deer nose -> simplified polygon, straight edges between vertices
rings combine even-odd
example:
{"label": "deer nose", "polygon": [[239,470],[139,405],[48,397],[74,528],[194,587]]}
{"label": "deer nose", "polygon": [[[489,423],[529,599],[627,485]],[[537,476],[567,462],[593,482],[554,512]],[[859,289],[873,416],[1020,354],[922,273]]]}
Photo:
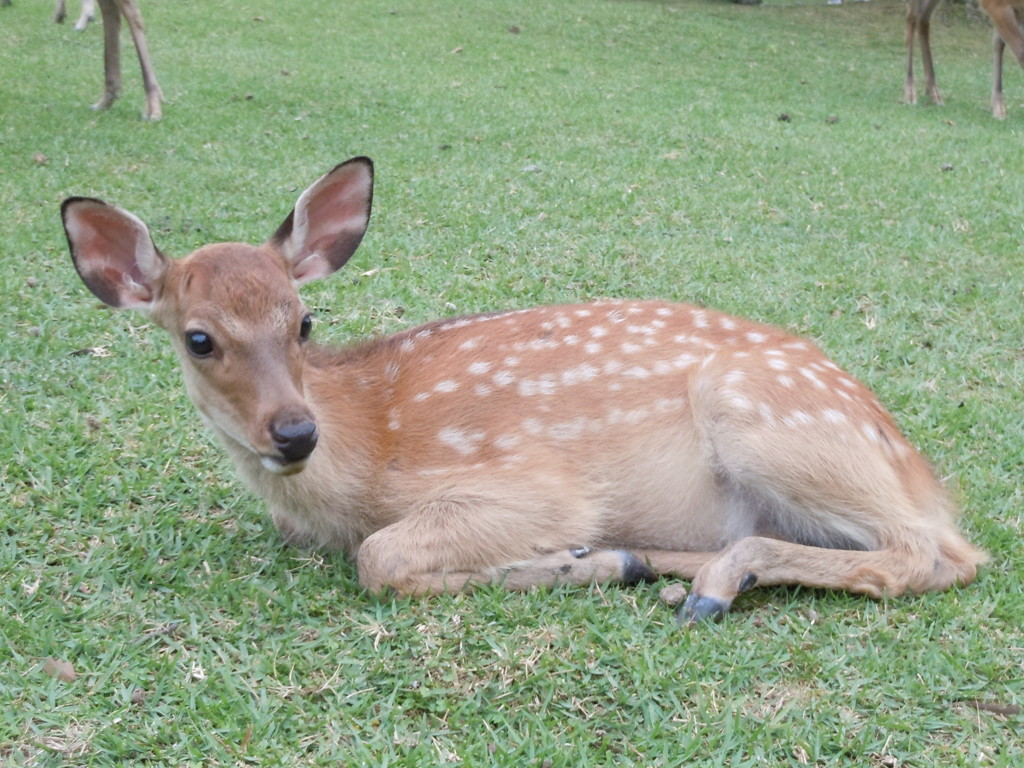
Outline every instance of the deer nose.
{"label": "deer nose", "polygon": [[288,462],[300,461],[309,457],[317,445],[318,437],[318,432],[316,424],[308,419],[280,424],[272,423],[270,429],[271,437],[275,447],[281,453],[284,460]]}

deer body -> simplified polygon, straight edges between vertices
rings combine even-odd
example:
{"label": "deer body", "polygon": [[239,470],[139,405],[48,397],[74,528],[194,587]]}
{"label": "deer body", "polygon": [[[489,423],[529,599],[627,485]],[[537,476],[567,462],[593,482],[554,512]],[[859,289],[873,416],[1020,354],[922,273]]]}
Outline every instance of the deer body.
{"label": "deer body", "polygon": [[669,572],[695,581],[682,615],[691,620],[722,614],[739,592],[756,584],[797,583],[862,592],[874,596],[939,589],[971,580],[983,556],[958,534],[944,490],[871,393],[807,342],[776,329],[695,306],[649,301],[614,301],[538,308],[445,319],[346,349],[320,348],[306,341],[308,317],[294,286],[337,270],[357,248],[368,220],[372,180],[370,161],[359,158],[340,165],[305,191],[279,231],[265,245],[215,244],[174,262],[158,252],[141,220],[97,200],[74,198],[64,202],[64,221],[75,263],[86,284],[107,303],[142,310],[171,334],[190,396],[227,449],[244,481],[267,502],[275,526],[292,542],[348,551],[356,559],[363,587],[409,594],[434,593],[497,580],[512,588],[603,580],[634,581]]}

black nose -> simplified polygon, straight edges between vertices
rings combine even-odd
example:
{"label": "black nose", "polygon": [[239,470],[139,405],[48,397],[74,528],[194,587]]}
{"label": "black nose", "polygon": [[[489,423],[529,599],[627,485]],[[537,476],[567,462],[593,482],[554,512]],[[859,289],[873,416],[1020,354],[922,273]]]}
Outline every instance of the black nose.
{"label": "black nose", "polygon": [[315,422],[305,420],[291,423],[272,424],[270,430],[274,445],[280,452],[285,461],[290,462],[298,461],[308,458],[315,448],[318,440],[318,432]]}

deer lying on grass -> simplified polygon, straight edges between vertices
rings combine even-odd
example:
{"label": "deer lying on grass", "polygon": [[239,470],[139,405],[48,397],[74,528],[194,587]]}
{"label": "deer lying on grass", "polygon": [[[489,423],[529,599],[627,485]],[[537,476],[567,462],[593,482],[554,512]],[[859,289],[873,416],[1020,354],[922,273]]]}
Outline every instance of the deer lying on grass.
{"label": "deer lying on grass", "polygon": [[191,399],[227,450],[243,480],[267,502],[275,526],[288,541],[346,551],[356,559],[361,584],[371,592],[434,593],[497,581],[514,590],[544,585],[647,580],[666,573],[694,580],[680,616],[690,622],[726,613],[737,594],[756,585],[797,584],[863,593],[873,597],[942,589],[972,580],[983,557],[956,529],[947,495],[871,392],[827,359],[812,343],[766,326],[698,307],[654,301],[605,301],[449,318],[340,350],[309,343],[312,320],[295,287],[326,276],[345,265],[363,238],[370,217],[373,171],[368,158],[354,158],[334,168],[300,195],[294,209],[264,245],[208,244],[180,261],[162,255],[142,220],[122,209],[92,198],[69,198],[61,210],[76,271],[92,292],[109,305],[141,311],[170,333]]}
{"label": "deer lying on grass", "polygon": [[[81,7],[81,13],[74,26],[75,31],[84,31],[90,22],[94,20],[95,10],[95,0],[82,0]],[[57,0],[54,15],[54,22],[60,24],[64,23],[66,16],[66,0]]]}
{"label": "deer lying on grass", "polygon": [[[1024,68],[1024,36],[1021,31],[1021,24],[1024,20],[1024,0],[981,0],[980,5],[994,23],[994,66],[991,108],[994,118],[1005,119],[1006,111],[1002,89],[1002,68],[1004,48],[1008,45],[1020,63]],[[908,52],[907,74],[905,81],[905,102],[916,104],[916,92],[913,71],[913,50],[915,31],[920,40],[922,61],[925,71],[927,92],[932,102],[939,105],[943,103],[937,87],[930,45],[930,18],[940,0],[909,0],[906,27],[906,41]]]}

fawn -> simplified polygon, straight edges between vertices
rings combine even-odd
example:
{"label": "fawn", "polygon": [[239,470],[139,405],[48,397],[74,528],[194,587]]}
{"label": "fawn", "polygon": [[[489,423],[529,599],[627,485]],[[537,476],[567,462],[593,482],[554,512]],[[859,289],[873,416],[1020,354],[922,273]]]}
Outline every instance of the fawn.
{"label": "fawn", "polygon": [[864,593],[875,598],[971,582],[984,556],[957,532],[950,502],[929,468],[872,394],[804,338],[704,308],[658,301],[603,301],[448,318],[339,350],[310,343],[312,320],[295,288],[342,268],[361,243],[370,217],[374,166],[361,156],[340,164],[306,189],[274,235],[260,247],[231,242],[204,246],[180,261],[162,255],[142,220],[122,209],[92,198],[68,198],[61,210],[76,271],[94,294],[109,305],[141,311],[170,334],[188,393],[249,487],[267,502],[275,527],[289,542],[347,551],[356,561],[361,585],[371,592],[436,593],[496,581],[511,589],[602,581],[636,582],[670,574],[694,580],[680,617],[690,622],[726,613],[737,594],[757,584],[799,584]]}

